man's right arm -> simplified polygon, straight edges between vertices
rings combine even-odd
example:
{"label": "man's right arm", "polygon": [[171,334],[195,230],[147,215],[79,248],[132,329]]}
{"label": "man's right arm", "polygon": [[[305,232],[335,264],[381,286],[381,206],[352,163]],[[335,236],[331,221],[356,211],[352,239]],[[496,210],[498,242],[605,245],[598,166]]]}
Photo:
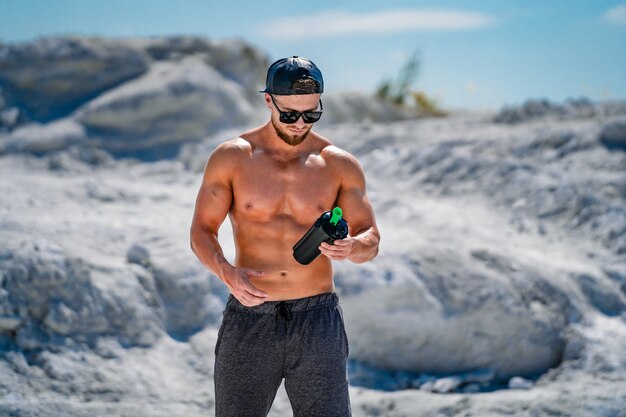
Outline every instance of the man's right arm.
{"label": "man's right arm", "polygon": [[219,145],[211,155],[205,166],[202,182],[197,197],[190,232],[190,242],[191,248],[202,264],[218,276],[228,287],[235,297],[244,304],[249,306],[259,304],[266,294],[252,286],[248,280],[251,275],[261,276],[262,272],[250,270],[246,268],[236,268],[227,261],[218,240],[218,229],[225,219],[231,207],[233,200],[232,177],[237,161],[241,154],[242,150],[233,140]]}

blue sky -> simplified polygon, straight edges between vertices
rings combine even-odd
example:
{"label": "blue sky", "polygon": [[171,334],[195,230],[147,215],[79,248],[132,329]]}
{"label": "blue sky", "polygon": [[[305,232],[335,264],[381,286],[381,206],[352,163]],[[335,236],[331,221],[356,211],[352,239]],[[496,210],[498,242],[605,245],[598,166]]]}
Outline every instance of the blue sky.
{"label": "blue sky", "polygon": [[594,99],[626,99],[626,1],[584,0],[545,0],[369,1],[339,1],[323,0],[300,2],[266,1],[148,0],[0,0],[0,41],[5,42],[25,41],[43,35],[70,33],[119,37],[182,34],[202,35],[212,38],[242,38],[261,48],[273,59],[293,55],[307,56],[323,70],[327,91],[359,90],[371,93],[384,78],[392,77],[415,50],[421,61],[420,72],[413,86],[437,99],[442,106],[452,108],[496,109],[505,104],[519,103],[528,98],[546,98],[557,101],[584,96]]}

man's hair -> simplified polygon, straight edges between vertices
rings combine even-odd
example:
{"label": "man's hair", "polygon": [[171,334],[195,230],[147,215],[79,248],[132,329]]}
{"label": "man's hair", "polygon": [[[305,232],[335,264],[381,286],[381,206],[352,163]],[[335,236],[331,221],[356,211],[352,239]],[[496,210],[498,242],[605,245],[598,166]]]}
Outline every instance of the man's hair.
{"label": "man's hair", "polygon": [[300,78],[293,81],[291,87],[294,94],[315,94],[318,90],[318,82],[310,78]]}

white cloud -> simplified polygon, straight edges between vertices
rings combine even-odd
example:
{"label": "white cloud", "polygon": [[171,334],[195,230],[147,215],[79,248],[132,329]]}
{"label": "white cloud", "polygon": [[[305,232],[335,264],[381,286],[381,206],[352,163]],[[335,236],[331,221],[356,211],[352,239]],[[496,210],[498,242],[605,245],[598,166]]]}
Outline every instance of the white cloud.
{"label": "white cloud", "polygon": [[466,91],[470,94],[476,94],[478,90],[478,88],[475,82],[471,81],[467,81],[464,86]]}
{"label": "white cloud", "polygon": [[486,14],[459,10],[415,9],[394,10],[372,13],[354,13],[335,11],[328,11],[310,15],[296,16],[279,19],[265,23],[260,31],[263,35],[278,39],[297,39],[356,34],[369,34],[413,31],[460,30],[481,28],[495,23],[495,18]]}
{"label": "white cloud", "polygon": [[612,23],[620,25],[626,25],[626,4],[621,4],[607,11],[604,16],[606,20]]}

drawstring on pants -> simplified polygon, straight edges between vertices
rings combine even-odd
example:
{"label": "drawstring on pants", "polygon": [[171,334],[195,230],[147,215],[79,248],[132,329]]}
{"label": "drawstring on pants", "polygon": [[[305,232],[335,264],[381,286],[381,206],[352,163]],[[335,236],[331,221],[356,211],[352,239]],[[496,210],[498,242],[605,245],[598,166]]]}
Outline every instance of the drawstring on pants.
{"label": "drawstring on pants", "polygon": [[288,303],[284,301],[280,301],[275,307],[277,309],[277,313],[275,317],[276,323],[276,327],[275,329],[277,334],[278,318],[280,317],[285,320],[285,334],[287,331],[287,321],[291,321],[292,319],[291,303]]}

